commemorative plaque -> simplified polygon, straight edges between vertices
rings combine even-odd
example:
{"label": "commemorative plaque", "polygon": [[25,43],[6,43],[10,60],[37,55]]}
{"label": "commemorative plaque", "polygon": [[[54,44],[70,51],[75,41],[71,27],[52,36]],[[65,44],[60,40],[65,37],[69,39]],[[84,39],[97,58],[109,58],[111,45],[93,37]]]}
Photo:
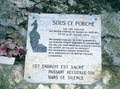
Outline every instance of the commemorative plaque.
{"label": "commemorative plaque", "polygon": [[27,43],[27,53],[26,57],[25,66],[24,79],[30,82],[35,83],[63,83],[82,84],[90,84],[94,82],[96,78],[100,75],[101,70],[101,20],[100,15],[88,15],[60,14],[42,14],[30,13],[29,16],[28,26]]}

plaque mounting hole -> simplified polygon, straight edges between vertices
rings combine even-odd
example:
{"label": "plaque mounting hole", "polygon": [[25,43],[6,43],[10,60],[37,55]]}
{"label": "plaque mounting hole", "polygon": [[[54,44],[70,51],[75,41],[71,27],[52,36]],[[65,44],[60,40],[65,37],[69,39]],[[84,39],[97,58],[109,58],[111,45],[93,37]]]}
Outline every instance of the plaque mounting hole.
{"label": "plaque mounting hole", "polygon": [[34,19],[35,19],[34,15],[33,18]]}
{"label": "plaque mounting hole", "polygon": [[91,13],[88,15],[92,16],[94,14]]}
{"label": "plaque mounting hole", "polygon": [[29,80],[31,77],[32,76],[28,76]]}

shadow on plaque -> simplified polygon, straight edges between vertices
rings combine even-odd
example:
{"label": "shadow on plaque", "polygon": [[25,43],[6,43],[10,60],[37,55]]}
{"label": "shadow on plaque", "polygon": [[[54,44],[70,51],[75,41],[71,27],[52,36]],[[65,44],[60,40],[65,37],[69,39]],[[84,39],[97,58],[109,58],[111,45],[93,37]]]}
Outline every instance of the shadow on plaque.
{"label": "shadow on plaque", "polygon": [[39,40],[40,38],[41,40],[40,35],[37,31],[38,26],[37,21],[36,19],[31,25],[32,26],[34,26],[32,30],[29,34],[31,47],[32,47],[33,52],[47,52],[47,47],[41,43],[39,45]]}

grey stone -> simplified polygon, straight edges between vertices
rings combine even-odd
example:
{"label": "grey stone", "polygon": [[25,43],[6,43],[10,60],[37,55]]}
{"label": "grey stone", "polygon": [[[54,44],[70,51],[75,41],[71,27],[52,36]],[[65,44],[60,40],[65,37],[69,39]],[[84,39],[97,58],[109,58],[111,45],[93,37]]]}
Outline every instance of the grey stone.
{"label": "grey stone", "polygon": [[27,38],[27,30],[25,28],[21,27],[19,30],[20,30],[21,35],[25,38]]}
{"label": "grey stone", "polygon": [[36,8],[43,9],[43,5],[44,4],[40,3],[35,6],[38,7]]}
{"label": "grey stone", "polygon": [[117,13],[109,13],[103,12],[102,17],[102,36],[108,35],[118,38],[116,37],[120,37],[120,24],[119,26],[120,22],[120,16],[119,12]]}
{"label": "grey stone", "polygon": [[27,81],[22,80],[18,85],[17,83],[17,87],[16,85],[17,89],[36,89],[36,86],[34,86],[35,84],[28,83]]}
{"label": "grey stone", "polygon": [[15,21],[14,23],[11,19],[9,19],[3,18],[5,19],[0,19],[0,24],[4,26],[11,26],[15,25]]}
{"label": "grey stone", "polygon": [[111,72],[112,76],[110,80],[108,86],[107,84],[106,89],[119,89],[120,87],[120,83],[119,85],[120,80],[116,75],[116,73],[115,72]]}
{"label": "grey stone", "polygon": [[77,4],[75,0],[74,0],[68,0],[68,3],[72,6],[78,5]]}
{"label": "grey stone", "polygon": [[106,44],[105,46],[104,46],[107,51],[108,54],[111,55],[112,55],[113,64],[116,65],[120,65],[120,44],[119,46],[120,42],[120,39],[116,39],[114,40],[110,39]]}
{"label": "grey stone", "polygon": [[3,68],[0,70],[0,80],[3,80],[1,81],[0,82],[0,88],[3,89],[13,89],[17,86],[16,85],[12,78],[9,74],[11,73],[11,70],[12,66],[8,66],[10,65],[6,66],[8,65],[2,65]]}
{"label": "grey stone", "polygon": [[120,39],[116,40],[113,40],[112,43],[112,47],[113,51],[112,51],[114,56],[113,57],[113,64],[118,65],[120,65]]}
{"label": "grey stone", "polygon": [[23,78],[23,70],[22,65],[19,65],[12,67],[11,72],[12,70],[11,75],[11,76],[15,82],[16,84],[17,82],[17,84],[21,82]]}
{"label": "grey stone", "polygon": [[56,12],[60,12],[64,11],[61,7],[55,6],[51,7],[54,8]]}
{"label": "grey stone", "polygon": [[32,7],[34,4],[34,2],[32,2],[29,0],[9,0],[10,2],[15,4],[17,7],[21,8],[22,7],[23,8],[28,7]]}

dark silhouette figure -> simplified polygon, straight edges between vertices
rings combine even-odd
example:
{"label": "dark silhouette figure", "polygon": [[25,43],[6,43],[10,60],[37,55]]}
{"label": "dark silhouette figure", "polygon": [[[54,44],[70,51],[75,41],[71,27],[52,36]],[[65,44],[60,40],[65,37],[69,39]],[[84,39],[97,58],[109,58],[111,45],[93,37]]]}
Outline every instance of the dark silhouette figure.
{"label": "dark silhouette figure", "polygon": [[42,44],[43,43],[39,44],[39,42],[40,36],[38,32],[37,31],[38,26],[37,21],[36,19],[31,25],[34,26],[34,27],[30,33],[29,34],[30,38],[30,42],[32,47],[33,52],[47,52],[47,47]]}

